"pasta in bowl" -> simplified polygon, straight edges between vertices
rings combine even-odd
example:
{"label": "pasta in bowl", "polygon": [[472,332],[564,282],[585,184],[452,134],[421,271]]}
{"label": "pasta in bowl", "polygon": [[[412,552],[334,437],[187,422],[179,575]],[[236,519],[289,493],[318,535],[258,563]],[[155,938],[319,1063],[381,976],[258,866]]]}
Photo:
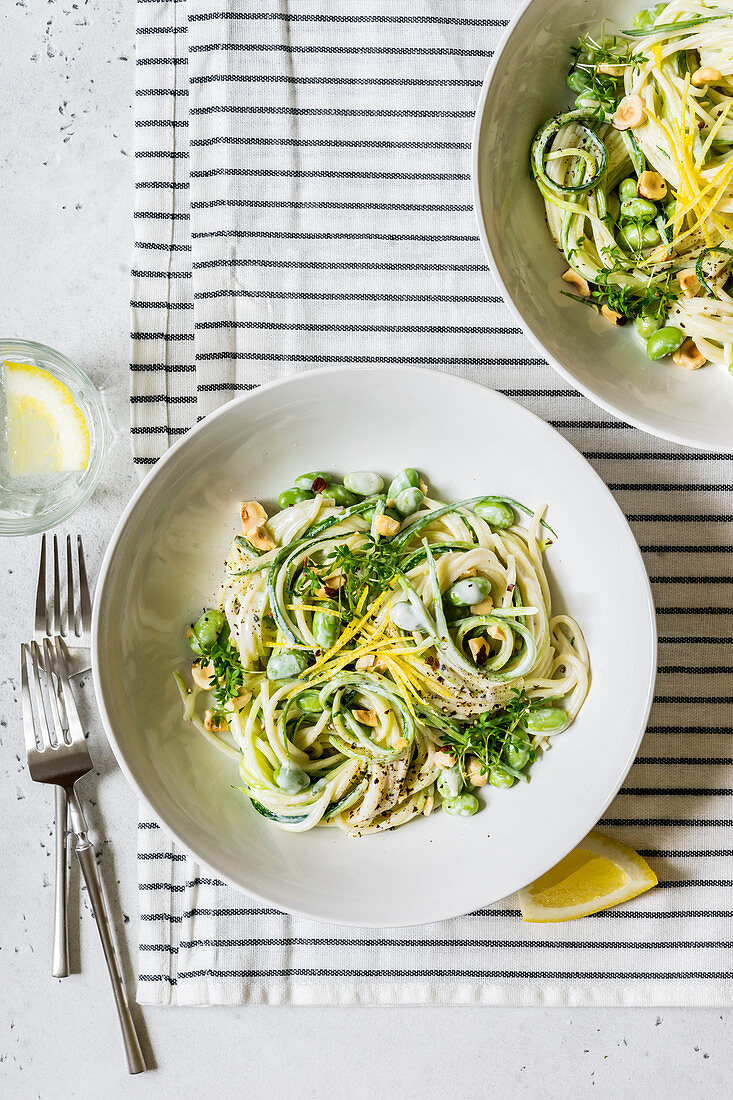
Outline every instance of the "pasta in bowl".
{"label": "pasta in bowl", "polygon": [[616,326],[632,321],[650,360],[670,358],[677,365],[694,371],[712,361],[733,373],[733,301],[731,280],[733,241],[733,8],[718,0],[677,0],[637,12],[632,27],[613,35],[604,29],[583,35],[574,48],[567,83],[576,94],[575,107],[545,122],[534,139],[531,156],[533,176],[545,201],[548,227],[570,266],[563,277],[578,299]]}
{"label": "pasta in bowl", "polygon": [[[581,630],[573,618],[554,614],[542,556],[552,541],[541,508],[535,512],[503,496],[481,496],[450,504],[434,499],[416,469],[405,468],[386,487],[381,475],[363,470],[345,476],[343,484],[325,470],[302,475],[278,498],[283,509],[270,518],[258,500],[241,503],[242,530],[230,547],[219,606],[205,610],[188,632],[195,658],[190,674],[175,672],[186,716],[215,746],[238,761],[243,790],[259,813],[287,831],[304,832],[318,825],[337,825],[351,836],[398,827],[441,806],[449,815],[471,816],[481,805],[474,791],[482,787],[505,788],[528,778],[531,765],[576,716],[589,687],[589,658]],[[521,512],[530,515],[526,528],[517,521]]]}
{"label": "pasta in bowl", "polygon": [[[121,770],[169,839],[209,874],[272,906],[320,920],[371,927],[416,924],[468,912],[512,893],[556,864],[592,828],[621,784],[638,749],[653,693],[656,635],[649,583],[633,536],[615,500],[585,459],[554,429],[502,394],[441,372],[391,366],[305,371],[230,402],[182,438],[151,471],[122,516],[102,565],[94,607],[93,668],[100,714]],[[433,810],[453,797],[475,796],[479,812],[419,813],[403,828],[386,824],[388,793],[386,783],[365,822],[348,822],[342,814],[359,813],[359,797],[327,826],[293,832],[258,812],[250,798],[284,817],[305,816],[315,785],[349,761],[329,741],[332,734],[358,752],[404,750],[412,769],[433,752]],[[419,710],[407,681],[451,655],[429,648],[431,634],[393,623],[386,605],[411,606],[398,580],[375,609],[379,585],[358,614],[360,576],[383,578],[382,558],[401,569],[439,633],[427,560],[410,562],[410,555],[425,553],[424,538],[435,562],[448,632],[475,674],[510,672],[509,682],[491,681],[490,692],[510,691],[504,706],[439,704],[433,708],[453,733],[402,715],[387,693]],[[591,654],[592,679],[582,705],[551,665],[516,674],[525,653],[523,635],[514,630],[512,652],[502,655],[491,623],[458,637],[458,621],[486,613],[474,604],[483,580],[491,582],[492,612],[535,607],[538,614],[496,615],[498,628],[521,618],[538,650],[570,638],[557,617],[577,618]],[[252,743],[264,776],[239,767],[246,754],[231,732],[211,730],[228,701],[250,693],[242,723],[263,695],[269,715],[282,718],[289,695],[300,691],[304,709],[292,703],[284,719],[291,760],[276,728],[264,736],[258,708]],[[522,719],[511,732],[513,691],[526,691],[536,711],[562,709],[573,723],[564,733],[555,713],[545,731]],[[378,540],[380,560],[365,556],[373,518],[367,496],[384,497],[385,532]],[[391,497],[387,476],[411,466],[432,484],[425,497],[419,484]],[[221,699],[209,677],[194,699],[193,658],[215,666],[226,688]],[[290,640],[264,602],[269,579],[279,607],[307,641]],[[285,679],[267,679],[269,661],[288,652],[308,658],[304,675],[280,663]],[[335,643],[313,618],[329,600],[341,606]],[[274,779],[284,766],[303,769],[310,785],[290,793]],[[306,566],[296,542],[333,520],[318,536],[324,547]],[[386,485],[348,477],[336,484],[334,471],[380,469]],[[237,667],[213,649],[230,650],[236,629],[247,642]],[[184,678],[185,698],[206,732],[184,720],[175,671]],[[514,555],[522,603],[503,605],[511,584],[509,552]],[[296,551],[292,566],[232,576]],[[253,582],[250,627],[234,600],[244,597],[248,576]],[[358,633],[368,651],[357,657],[354,627],[372,607],[372,625]],[[351,577],[344,585],[316,582],[326,565]],[[501,495],[501,511],[475,514],[487,491]],[[417,531],[413,525],[444,501],[451,511]],[[343,788],[346,797],[374,769],[396,763],[379,759]],[[317,472],[325,464],[325,484],[292,480],[298,470]],[[515,780],[509,790],[490,782],[498,764]],[[444,749],[464,761],[461,778],[437,754]],[[324,560],[338,547],[355,555],[349,566]],[[324,712],[345,727],[312,734]],[[405,683],[375,663],[387,655]],[[496,555],[473,563],[461,556],[486,550]],[[201,655],[193,653],[187,631],[196,627]],[[551,694],[536,683],[542,672],[555,682]],[[366,679],[338,686],[333,681],[356,672]],[[412,527],[414,538],[401,549],[393,543]],[[273,619],[257,626],[258,602]],[[487,771],[473,764],[485,746]],[[445,668],[457,688],[464,672]],[[472,658],[483,633],[489,649]],[[370,677],[380,690],[360,695]],[[552,749],[546,752],[536,738],[544,732]],[[369,833],[352,841],[345,827]],[[541,511],[526,513],[507,496]],[[424,798],[414,784],[415,810]],[[280,780],[302,784],[297,772]],[[528,746],[538,759],[522,761]]]}

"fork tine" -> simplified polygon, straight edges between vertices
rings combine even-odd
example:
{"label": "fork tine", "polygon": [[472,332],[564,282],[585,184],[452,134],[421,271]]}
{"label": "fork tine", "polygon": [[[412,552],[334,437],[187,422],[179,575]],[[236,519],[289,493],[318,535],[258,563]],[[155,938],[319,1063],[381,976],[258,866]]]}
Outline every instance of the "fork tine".
{"label": "fork tine", "polygon": [[57,634],[62,633],[61,616],[60,581],[60,574],[57,536],[54,533],[53,542],[53,577],[54,581],[53,602],[53,624],[52,633]]}
{"label": "fork tine", "polygon": [[21,690],[23,725],[24,737],[27,754],[39,751],[36,738],[32,703],[28,675],[28,662],[30,658],[30,649],[28,645],[21,643]]}
{"label": "fork tine", "polygon": [[61,637],[55,637],[55,646],[48,646],[52,656],[52,668],[59,682],[62,698],[61,702],[65,712],[67,725],[66,732],[71,743],[85,743],[85,737],[75,700],[70,684],[65,643]]}
{"label": "fork tine", "polygon": [[92,614],[90,592],[86,569],[81,535],[77,535],[77,541],[79,581],[80,585],[80,599],[81,635],[89,642],[91,631],[91,622]]}
{"label": "fork tine", "polygon": [[53,748],[50,726],[49,725],[41,678],[41,671],[40,648],[34,640],[30,645],[32,676],[32,693],[37,717],[36,732],[41,745],[41,749]]}
{"label": "fork tine", "polygon": [[75,602],[75,592],[71,540],[71,536],[67,534],[66,543],[67,598],[66,611],[66,635],[73,635],[77,634],[76,625]]}
{"label": "fork tine", "polygon": [[[51,704],[52,718],[56,731],[57,743],[65,744],[65,734],[68,721],[65,705],[63,719],[61,714],[60,701],[51,681],[48,685],[48,695]],[[44,666],[47,671],[47,683],[55,669],[54,655],[51,641],[47,636],[43,641]]]}
{"label": "fork tine", "polygon": [[44,534],[41,541],[41,548],[35,607],[35,614],[34,637],[37,642],[48,632],[46,595],[46,535]]}

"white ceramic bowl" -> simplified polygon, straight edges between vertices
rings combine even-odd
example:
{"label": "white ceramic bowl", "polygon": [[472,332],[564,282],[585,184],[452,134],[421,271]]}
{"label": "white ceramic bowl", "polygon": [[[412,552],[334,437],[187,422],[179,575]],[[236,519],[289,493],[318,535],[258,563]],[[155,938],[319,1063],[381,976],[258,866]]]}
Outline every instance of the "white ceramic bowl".
{"label": "white ceramic bowl", "polygon": [[[484,387],[430,370],[355,367],[302,373],[227,404],[174,446],[143,483],[120,521],[104,561],[95,605],[93,655],[98,703],[114,751],[130,782],[180,844],[223,879],[285,910],[344,924],[382,926],[422,923],[463,913],[514,892],[553,865],[590,830],[617,790],[637,752],[650,707],[656,663],[654,613],[646,574],[635,541],[613,498],[584,459],[555,431],[518,405]],[[182,720],[180,701],[170,673],[190,658],[183,631],[218,591],[226,548],[239,527],[238,504],[243,497],[271,501],[305,469],[376,469],[387,475],[406,465],[419,467],[441,498],[457,499],[485,491],[503,493],[533,505],[546,501],[559,538],[547,555],[558,603],[580,619],[591,651],[594,684],[578,720],[534,769],[531,783],[504,792],[488,788],[487,807],[470,819],[433,815],[391,832],[354,840],[328,827],[300,835],[283,833],[252,810],[245,796],[230,786],[238,781],[236,767]]]}
{"label": "white ceramic bowl", "polygon": [[575,100],[565,83],[571,48],[586,30],[598,32],[605,19],[607,33],[630,26],[640,3],[632,0],[529,0],[508,28],[485,79],[477,110],[472,156],[474,199],[480,236],[503,297],[539,351],[564,378],[605,410],[655,435],[698,448],[733,452],[733,379],[715,364],[691,373],[666,362],[650,362],[630,326],[616,331],[591,311],[560,295],[560,275],[566,266],[547,229],[542,199],[529,173],[529,148],[538,126],[556,112],[567,109]]}

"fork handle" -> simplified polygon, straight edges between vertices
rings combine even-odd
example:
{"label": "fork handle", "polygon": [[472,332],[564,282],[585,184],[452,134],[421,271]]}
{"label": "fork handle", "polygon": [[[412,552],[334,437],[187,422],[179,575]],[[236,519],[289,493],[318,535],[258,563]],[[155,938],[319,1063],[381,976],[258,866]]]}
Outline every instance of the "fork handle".
{"label": "fork handle", "polygon": [[95,920],[101,941],[113,990],[127,1058],[129,1073],[136,1074],[146,1070],[144,1058],[129,1007],[113,941],[94,851],[87,834],[87,826],[83,810],[75,791],[72,787],[68,793],[72,828],[75,836],[75,848],[88,892]]}
{"label": "fork handle", "polygon": [[54,926],[52,968],[52,974],[56,977],[65,977],[69,975],[67,919],[67,792],[62,786],[55,786],[55,877],[54,900]]}

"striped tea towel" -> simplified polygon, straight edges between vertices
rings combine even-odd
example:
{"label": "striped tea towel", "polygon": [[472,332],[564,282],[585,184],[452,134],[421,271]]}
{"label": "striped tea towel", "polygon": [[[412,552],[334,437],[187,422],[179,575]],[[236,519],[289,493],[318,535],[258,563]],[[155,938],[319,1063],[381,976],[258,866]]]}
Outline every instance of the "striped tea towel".
{"label": "striped tea towel", "polygon": [[200,417],[234,394],[281,375],[328,363],[375,362],[427,364],[485,382],[524,403],[556,426],[586,455],[616,495],[641,544],[655,590],[661,635],[658,694],[640,757],[600,827],[642,851],[659,875],[660,887],[625,906],[563,926],[522,925],[514,899],[442,924],[384,932],[325,926],[275,911],[211,878],[173,845],[145,814],[139,828],[141,927],[139,1000],[152,1004],[281,1003],[731,1004],[733,725],[731,506],[733,471],[729,456],[686,452],[612,420],[570,389],[537,357],[496,294],[476,237],[469,183],[469,148],[474,107],[487,63],[515,4],[508,0],[257,0],[141,0],[138,7],[136,260],[133,275],[133,439],[136,462],[148,467]]}

